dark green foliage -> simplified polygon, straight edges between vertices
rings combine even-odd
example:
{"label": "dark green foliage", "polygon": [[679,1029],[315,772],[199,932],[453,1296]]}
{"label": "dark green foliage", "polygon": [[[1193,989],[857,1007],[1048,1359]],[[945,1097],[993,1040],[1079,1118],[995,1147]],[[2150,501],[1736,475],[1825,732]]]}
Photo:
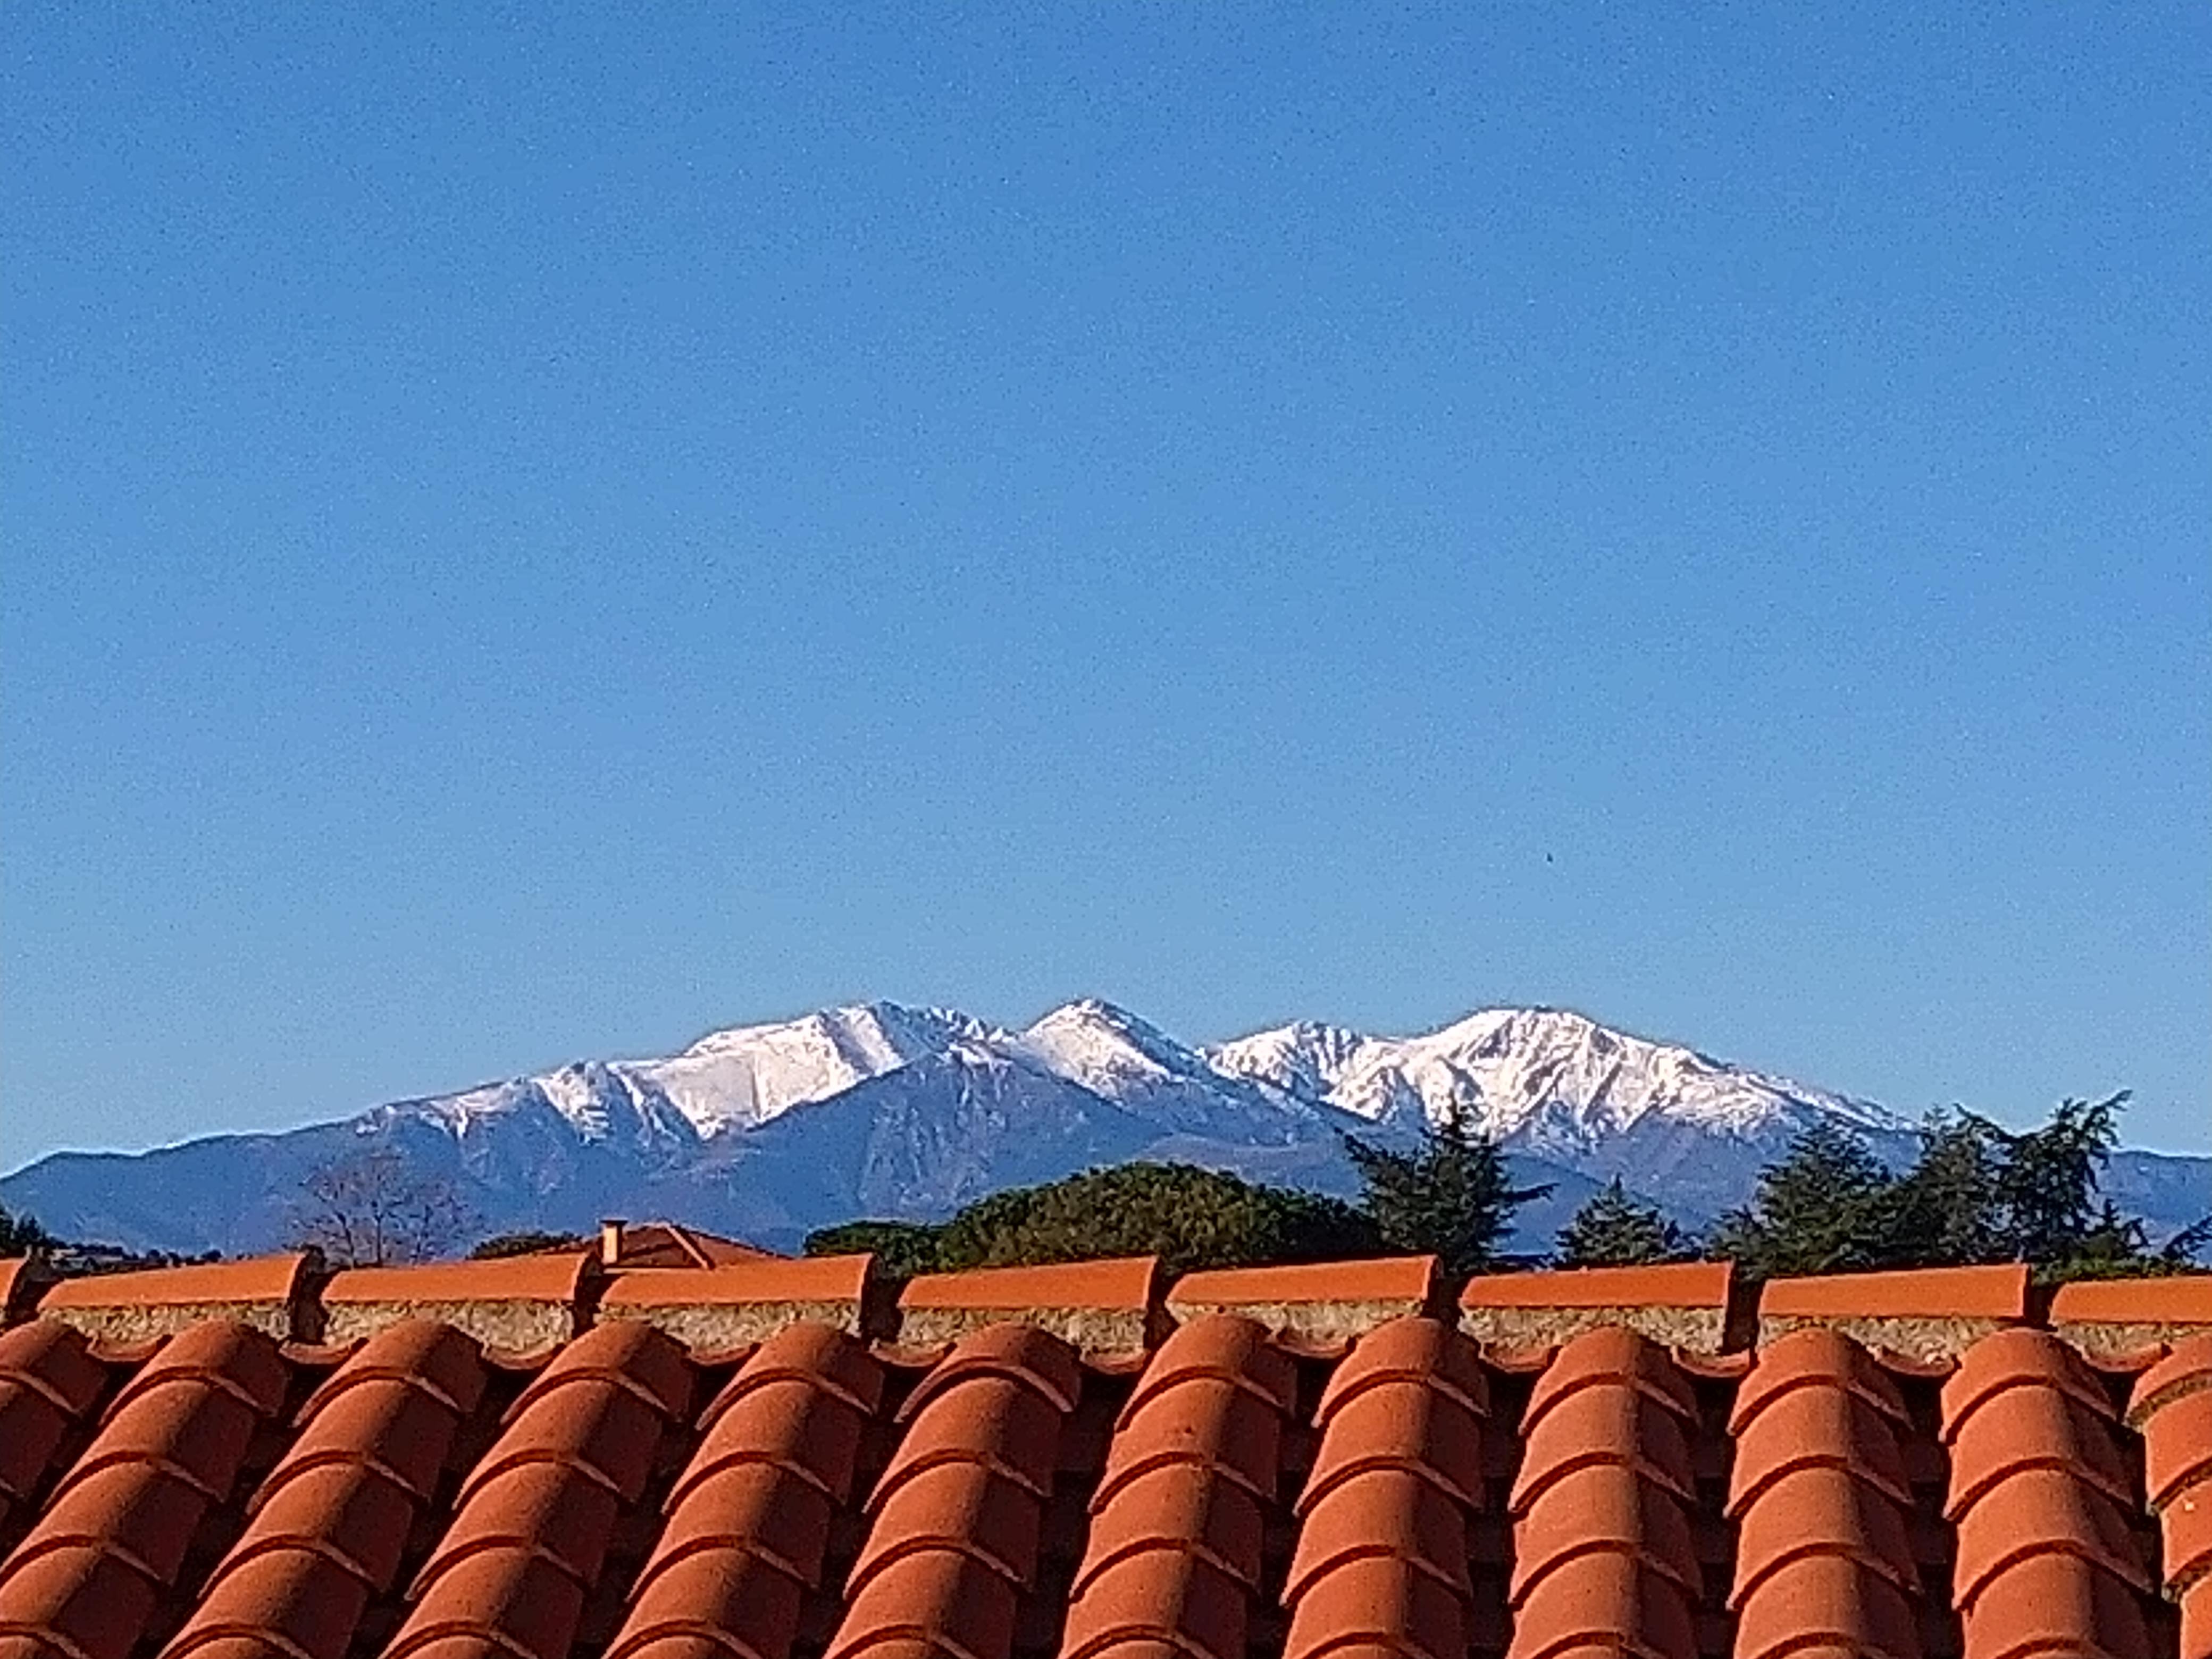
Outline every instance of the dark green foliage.
{"label": "dark green foliage", "polygon": [[806,1255],[821,1256],[873,1253],[878,1271],[897,1279],[937,1270],[937,1243],[940,1229],[928,1225],[893,1221],[861,1220],[820,1229],[807,1235],[802,1248]]}
{"label": "dark green foliage", "polygon": [[491,1260],[529,1255],[556,1249],[568,1250],[581,1249],[587,1242],[582,1235],[525,1230],[489,1237],[470,1249],[471,1260]]}
{"label": "dark green foliage", "polygon": [[1374,1230],[1352,1206],[1319,1195],[1247,1182],[1233,1176],[1184,1164],[1138,1163],[1084,1173],[1048,1184],[995,1194],[973,1203],[939,1226],[866,1220],[817,1231],[804,1243],[810,1255],[874,1250],[884,1270],[899,1278],[924,1272],[1153,1254],[1170,1274],[1209,1267],[1323,1260],[1373,1254],[1379,1244]]}
{"label": "dark green foliage", "polygon": [[2096,1183],[2118,1140],[2117,1120],[2129,1097],[2122,1091],[2094,1104],[2069,1098],[2061,1103],[2045,1127],[2011,1138],[1996,1193],[2015,1258],[2045,1266],[2057,1266],[2087,1249],[2117,1249],[2109,1233],[2100,1232]]}
{"label": "dark green foliage", "polygon": [[1713,1254],[1734,1260],[1753,1278],[1842,1273],[1887,1265],[1887,1209],[1893,1180],[1857,1139],[1825,1118],[1800,1133],[1783,1158],[1762,1170],[1750,1206],[1724,1216],[1712,1239]]}
{"label": "dark green foliage", "polygon": [[14,1217],[3,1207],[0,1207],[0,1258],[25,1256],[50,1250],[58,1242],[30,1215]]}
{"label": "dark green foliage", "polygon": [[1711,1242],[1716,1254],[1732,1256],[1753,1278],[1880,1268],[2027,1262],[2044,1281],[2185,1272],[2212,1237],[2212,1218],[2153,1251],[2142,1220],[2124,1215],[2098,1191],[2100,1176],[2118,1139],[2117,1119],[2128,1097],[2123,1092],[2094,1103],[2067,1098],[2041,1128],[2014,1133],[1966,1110],[1932,1115],[1923,1127],[1916,1164],[1901,1176],[1887,1173],[1849,1133],[1823,1123],[1807,1132],[1782,1161],[1763,1172],[1753,1205],[1724,1218]]}
{"label": "dark green foliage", "polygon": [[1399,1152],[1346,1135],[1344,1144],[1364,1188],[1363,1206],[1385,1249],[1395,1252],[1435,1254],[1447,1275],[1463,1276],[1483,1271],[1496,1263],[1496,1247],[1517,1206],[1549,1194],[1551,1187],[1514,1188],[1495,1141],[1472,1128],[1456,1108],[1438,1125],[1425,1127],[1420,1146],[1412,1152]]}
{"label": "dark green foliage", "polygon": [[1618,1176],[1585,1201],[1556,1237],[1557,1264],[1565,1267],[1633,1266],[1680,1261],[1690,1254],[1687,1237],[1654,1205],[1631,1197]]}

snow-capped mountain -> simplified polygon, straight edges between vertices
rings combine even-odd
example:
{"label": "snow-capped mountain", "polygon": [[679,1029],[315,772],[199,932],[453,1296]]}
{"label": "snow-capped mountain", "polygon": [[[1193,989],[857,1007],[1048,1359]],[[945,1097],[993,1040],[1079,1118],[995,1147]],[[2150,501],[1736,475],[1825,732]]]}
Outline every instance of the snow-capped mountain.
{"label": "snow-capped mountain", "polygon": [[1433,1033],[1408,1038],[1374,1036],[1330,1025],[1302,1023],[1255,1034],[1205,1051],[1218,1071],[1261,1081],[1379,1122],[1413,1113],[1438,1122],[1454,1109],[1499,1140],[1577,1156],[1656,1118],[1739,1137],[1762,1137],[1779,1125],[1793,1129],[1816,1115],[1829,1115],[1875,1135],[1905,1132],[1910,1126],[1883,1107],[1719,1062],[1689,1048],[1629,1036],[1570,1011],[1508,1007],[1478,1012]]}
{"label": "snow-capped mountain", "polygon": [[[1199,1048],[1109,1003],[1084,999],[1013,1030],[954,1010],[875,1001],[714,1032],[668,1057],[586,1061],[438,1097],[404,1100],[283,1134],[216,1137],[141,1155],[59,1153],[0,1180],[0,1202],[65,1236],[143,1249],[258,1250],[283,1241],[306,1172],[367,1145],[398,1148],[412,1167],[453,1182],[485,1229],[588,1226],[604,1213],[669,1217],[790,1247],[812,1227],[860,1215],[933,1218],[988,1192],[1135,1157],[1176,1158],[1344,1194],[1354,1186],[1340,1138],[1347,1132],[1397,1140],[1455,1110],[1501,1140],[1522,1180],[1555,1183],[1553,1199],[1521,1213],[1524,1239],[1540,1245],[1595,1183],[1617,1176],[1693,1223],[1745,1198],[1758,1170],[1808,1123],[1841,1120],[1888,1158],[1910,1152],[1909,1125],[1885,1108],[1611,1029],[1577,1013],[1540,1008],[1488,1009],[1425,1036],[1389,1036],[1304,1022]],[[2212,1206],[2212,1160],[2122,1154],[2107,1184],[2154,1221],[2177,1225]]]}

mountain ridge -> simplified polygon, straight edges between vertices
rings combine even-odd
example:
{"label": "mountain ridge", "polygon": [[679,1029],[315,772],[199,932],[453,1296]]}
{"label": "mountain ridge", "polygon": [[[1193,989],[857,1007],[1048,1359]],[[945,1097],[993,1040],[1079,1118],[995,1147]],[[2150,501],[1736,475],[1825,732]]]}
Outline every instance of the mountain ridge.
{"label": "mountain ridge", "polygon": [[[1482,1008],[1429,1032],[1395,1037],[1317,1021],[1297,1021],[1212,1045],[1189,1045],[1125,1007],[1088,997],[1060,1004],[1017,1030],[951,1008],[876,1000],[709,1031],[671,1055],[581,1060],[443,1094],[411,1097],[274,1135],[204,1138],[140,1154],[55,1153],[0,1179],[0,1205],[33,1214],[58,1234],[139,1249],[250,1250],[283,1243],[290,1198],[309,1169],[368,1145],[397,1146],[412,1170],[454,1183],[487,1226],[587,1225],[603,1213],[665,1216],[792,1247],[811,1227],[863,1215],[933,1219],[988,1192],[1133,1158],[1175,1158],[1347,1194],[1356,1188],[1342,1140],[1352,1133],[1401,1143],[1454,1111],[1500,1140],[1522,1180],[1553,1183],[1553,1197],[1521,1216],[1523,1241],[1541,1241],[1595,1184],[1617,1176],[1694,1226],[1745,1198],[1759,1168],[1814,1121],[1843,1121],[1892,1163],[1911,1156],[1913,1125],[1887,1108],[1609,1026],[1573,1010],[1537,1006]],[[2126,1153],[2119,1187],[2147,1194],[2168,1229],[2212,1206],[2212,1161]]]}

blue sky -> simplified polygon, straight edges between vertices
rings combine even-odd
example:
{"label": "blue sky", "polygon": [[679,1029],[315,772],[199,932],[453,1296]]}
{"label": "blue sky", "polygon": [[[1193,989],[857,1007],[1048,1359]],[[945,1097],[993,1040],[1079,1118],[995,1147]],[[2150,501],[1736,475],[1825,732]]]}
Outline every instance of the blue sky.
{"label": "blue sky", "polygon": [[1493,1001],[1547,1001],[1911,1110],[1960,1100],[2020,1121],[2066,1094],[2133,1087],[2136,1141],[2212,1151],[2212,609],[2209,605],[2212,27],[2202,8],[1334,8],[678,9],[120,8],[15,4],[0,27],[0,422],[8,571],[0,586],[0,1168],[60,1146],[126,1146],[299,1121],[584,1055],[665,1050],[708,1028],[880,994],[1023,1021],[1071,994],[1105,994],[1195,1040],[1301,1016],[1410,1030]]}

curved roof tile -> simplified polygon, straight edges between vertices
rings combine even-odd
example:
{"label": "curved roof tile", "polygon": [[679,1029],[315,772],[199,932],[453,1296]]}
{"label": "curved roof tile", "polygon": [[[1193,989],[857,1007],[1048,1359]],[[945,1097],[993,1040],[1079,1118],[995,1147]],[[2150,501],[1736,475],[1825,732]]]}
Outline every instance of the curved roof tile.
{"label": "curved roof tile", "polygon": [[690,1491],[708,1476],[738,1463],[763,1462],[781,1466],[842,1503],[851,1486],[867,1420],[846,1395],[830,1392],[807,1377],[778,1375],[754,1382],[714,1417],[696,1453],[669,1498],[672,1507],[686,1502]]}
{"label": "curved roof tile", "polygon": [[1036,1493],[978,1462],[949,1462],[926,1468],[898,1485],[878,1508],[873,1525],[848,1579],[848,1601],[889,1564],[921,1549],[950,1549],[972,1557],[1018,1587],[1028,1583],[1036,1567],[1042,1507]]}
{"label": "curved roof tile", "polygon": [[1687,1513],[1678,1498],[1624,1466],[1599,1464],[1578,1469],[1549,1486],[1514,1528],[1514,1570],[1508,1594],[1517,1606],[1547,1577],[1570,1562],[1595,1553],[1622,1553],[1677,1583],[1693,1598],[1698,1592],[1701,1578]]}
{"label": "curved roof tile", "polygon": [[1467,1602],[1462,1594],[1411,1559],[1383,1554],[1367,1554],[1345,1561],[1319,1574],[1295,1603],[1284,1649],[1284,1659],[1316,1659],[1358,1649],[1379,1649],[1414,1659],[1462,1659],[1468,1647]]}
{"label": "curved roof tile", "polygon": [[1893,1582],[1903,1590],[1917,1594],[1918,1577],[1905,1520],[1906,1509],[1849,1467],[1814,1467],[1799,1469],[1763,1487],[1741,1516],[1730,1605],[1740,1607],[1768,1578],[1799,1560],[1814,1556],[1841,1557]]}
{"label": "curved roof tile", "polygon": [[1407,1561],[1453,1588],[1463,1598],[1473,1595],[1468,1575],[1468,1532],[1466,1510],[1418,1475],[1396,1469],[1377,1469],[1334,1486],[1305,1516],[1281,1596],[1285,1606],[1295,1606],[1318,1580],[1350,1561],[1380,1553]]}
{"label": "curved roof tile", "polygon": [[1152,1399],[1170,1387],[1193,1378],[1210,1378],[1233,1383],[1279,1413],[1290,1412],[1295,1395],[1295,1366],[1289,1355],[1274,1344],[1265,1325],[1236,1314],[1209,1314],[1179,1328],[1163,1343],[1143,1372],[1116,1425],[1124,1427]]}
{"label": "curved roof tile", "polygon": [[1131,1644],[1162,1644],[1192,1659],[1245,1659],[1249,1607],[1245,1586],[1212,1562],[1178,1548],[1159,1548],[1123,1557],[1095,1576],[1069,1607],[1060,1650],[1060,1659],[1082,1659]]}
{"label": "curved roof tile", "polygon": [[1128,1555],[1155,1548],[1180,1549],[1203,1558],[1252,1589],[1259,1583],[1263,1532],[1262,1508],[1250,1492],[1203,1464],[1183,1462],[1163,1464],[1130,1479],[1116,1489],[1112,1501],[1095,1505],[1083,1558],[1071,1592],[1079,1595],[1092,1578]]}
{"label": "curved roof tile", "polygon": [[1372,1469],[1403,1468],[1424,1476],[1472,1510],[1482,1505],[1483,1448],[1480,1418],[1462,1401],[1419,1381],[1378,1379],[1342,1400],[1329,1418],[1316,1458],[1297,1510],[1302,1515],[1336,1485]]}
{"label": "curved roof tile", "polygon": [[1578,1469],[1605,1463],[1632,1469],[1687,1502],[1694,1498],[1694,1477],[1682,1422],[1673,1408],[1658,1406],[1650,1395],[1626,1382],[1583,1379],[1569,1392],[1558,1395],[1531,1425],[1524,1417],[1522,1463],[1509,1498],[1510,1510],[1518,1517],[1550,1486]]}
{"label": "curved roof tile", "polygon": [[2045,1552],[2025,1557],[2001,1575],[1963,1615],[1964,1659],[2025,1659],[2041,1655],[2087,1656],[2092,1659],[2138,1659],[2152,1651],[2141,1600],[2125,1582],[2076,1554]]}
{"label": "curved roof tile", "polygon": [[926,1550],[902,1557],[870,1578],[850,1602],[824,1659],[852,1659],[889,1644],[917,1642],[951,1659],[1008,1659],[1017,1619],[1017,1591],[1006,1577],[972,1556],[950,1550]]}
{"label": "curved roof tile", "polygon": [[1659,1345],[1626,1328],[1610,1327],[1581,1334],[1560,1347],[1536,1380],[1521,1422],[1524,1435],[1534,1429],[1551,1411],[1572,1401],[1578,1393],[1595,1387],[1626,1387],[1688,1422],[1697,1416],[1695,1398],[1686,1378]]}
{"label": "curved roof tile", "polygon": [[757,1554],[738,1549],[703,1549],[672,1557],[660,1570],[641,1580],[631,1595],[628,1616],[606,1651],[605,1659],[788,1659],[801,1623],[805,1593],[799,1582]]}
{"label": "curved roof tile", "polygon": [[1635,1656],[1637,1659],[1695,1659],[1698,1651],[1692,1605],[1679,1584],[1637,1559],[1614,1552],[1588,1553],[1565,1563],[1534,1584],[1516,1611],[1507,1659],[1560,1659],[1571,1654]]}
{"label": "curved roof tile", "polygon": [[1784,1654],[1834,1655],[1838,1659],[1919,1659],[1923,1650],[1920,1626],[1911,1601],[1893,1578],[1854,1559],[1837,1554],[1806,1554],[1782,1563],[1751,1590],[1738,1610],[1734,1659],[1779,1659]]}
{"label": "curved roof tile", "polygon": [[981,1375],[970,1377],[933,1398],[908,1425],[868,1502],[871,1513],[878,1511],[899,1486],[920,1473],[946,1462],[975,1463],[994,1469],[1042,1498],[1049,1495],[1057,1458],[1062,1414],[1035,1386],[1002,1376]]}
{"label": "curved roof tile", "polygon": [[1035,1389],[1056,1411],[1064,1413],[1073,1409],[1081,1390],[1081,1365],[1075,1350],[1061,1339],[1034,1326],[1003,1322],[963,1335],[930,1370],[901,1407],[896,1419],[906,1422],[945,1390],[966,1379],[985,1376],[1006,1377]]}
{"label": "curved roof tile", "polygon": [[1363,1335],[1333,1371],[1322,1394],[1316,1422],[1325,1428],[1338,1408],[1365,1389],[1391,1382],[1416,1382],[1455,1399],[1470,1413],[1486,1415],[1488,1407],[1487,1382],[1477,1345],[1455,1328],[1436,1319],[1408,1316],[1389,1322]]}
{"label": "curved roof tile", "polygon": [[1136,1412],[1126,1416],[1110,1441],[1097,1500],[1109,1503],[1125,1483],[1150,1470],[1171,1463],[1198,1463],[1242,1486],[1263,1500],[1273,1499],[1277,1485],[1282,1417],[1272,1402],[1238,1382],[1208,1376],[1188,1374],[1146,1395]]}

